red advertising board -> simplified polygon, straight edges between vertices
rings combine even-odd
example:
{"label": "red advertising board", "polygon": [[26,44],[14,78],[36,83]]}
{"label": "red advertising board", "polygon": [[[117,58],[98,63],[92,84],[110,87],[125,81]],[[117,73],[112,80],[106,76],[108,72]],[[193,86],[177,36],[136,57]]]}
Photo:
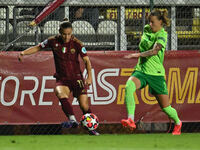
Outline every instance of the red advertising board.
{"label": "red advertising board", "polygon": [[[36,54],[24,57],[23,62],[17,61],[18,52],[0,53],[0,124],[58,124],[67,119],[61,109],[59,102],[54,93],[55,84],[55,80],[53,77],[55,70],[53,57],[51,52],[40,52]],[[126,81],[131,74],[137,62],[137,59],[126,59],[122,57],[131,52],[100,52],[95,51],[91,52],[88,52],[92,65],[93,84],[88,88],[88,95],[92,110],[99,118],[102,123],[119,123],[122,118],[126,118],[126,110],[124,102],[125,89],[124,89]],[[195,122],[200,121],[200,73],[199,69],[200,63],[200,53],[197,51],[179,51],[175,52],[171,51],[166,53],[165,59],[166,79],[169,91],[170,102],[177,111],[182,121],[187,122]],[[164,122],[169,121],[167,117],[161,110],[156,100],[148,91],[148,87],[134,93],[136,104],[136,111],[135,115],[136,120],[142,117],[145,122]],[[81,111],[76,100],[71,97],[70,100],[73,105],[74,111],[78,120],[81,116]],[[87,74],[82,63],[84,77]]]}

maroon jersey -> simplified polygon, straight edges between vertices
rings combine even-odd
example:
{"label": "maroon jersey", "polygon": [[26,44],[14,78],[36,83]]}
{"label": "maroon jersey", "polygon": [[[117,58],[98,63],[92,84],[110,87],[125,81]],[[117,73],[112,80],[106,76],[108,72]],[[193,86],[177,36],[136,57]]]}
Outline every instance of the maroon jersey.
{"label": "maroon jersey", "polygon": [[57,79],[66,80],[74,80],[82,78],[82,73],[80,67],[79,58],[79,54],[82,58],[86,56],[87,56],[87,52],[85,48],[79,40],[73,36],[72,36],[70,41],[68,43],[64,43],[61,37],[62,36],[55,36],[44,41],[39,45],[41,49],[47,48],[51,48],[53,52],[56,70],[55,76]]}

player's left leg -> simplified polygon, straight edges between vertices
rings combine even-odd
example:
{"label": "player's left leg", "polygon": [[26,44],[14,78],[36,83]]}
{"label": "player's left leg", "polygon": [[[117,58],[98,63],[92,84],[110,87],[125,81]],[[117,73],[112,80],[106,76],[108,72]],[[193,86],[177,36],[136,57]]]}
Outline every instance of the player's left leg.
{"label": "player's left leg", "polygon": [[74,83],[72,90],[73,92],[73,96],[76,97],[79,103],[79,105],[83,113],[83,114],[90,113],[91,113],[91,111],[89,107],[89,105],[87,93],[87,89],[85,83],[84,85],[84,80],[83,78],[78,80]]}
{"label": "player's left leg", "polygon": [[161,108],[162,108],[163,112],[165,112],[168,116],[170,118],[175,122],[175,126],[173,131],[172,134],[175,135],[180,135],[181,133],[182,122],[181,122],[179,118],[176,110],[172,107],[171,106],[169,102],[169,98],[168,95],[155,95]]}
{"label": "player's left leg", "polygon": [[[78,99],[79,105],[83,113],[83,114],[90,113],[91,113],[91,111],[89,105],[87,93],[86,95],[85,93],[80,95],[79,94]],[[88,130],[88,133],[91,135],[99,135],[99,133],[95,130],[91,130],[93,131]]]}
{"label": "player's left leg", "polygon": [[[77,80],[72,89],[73,89],[73,96],[76,97],[79,103],[79,105],[83,113],[83,114],[90,113],[91,113],[91,111],[89,105],[87,93],[87,89],[85,83],[84,85],[84,80],[83,78],[78,80]],[[88,129],[89,134],[92,135],[99,135],[99,134],[96,130],[90,131]]]}
{"label": "player's left leg", "polygon": [[175,135],[181,134],[181,129],[182,123],[179,118],[176,110],[172,107],[171,107],[169,99],[167,86],[166,83],[164,76],[153,76],[149,75],[147,76],[148,80],[150,93],[154,95],[156,98],[160,106],[164,113],[168,115],[168,117],[172,119],[175,123],[175,127],[173,133]]}
{"label": "player's left leg", "polygon": [[81,94],[78,98],[79,105],[83,113],[83,114],[90,113],[91,113],[91,111],[89,105],[88,98],[87,94]]}

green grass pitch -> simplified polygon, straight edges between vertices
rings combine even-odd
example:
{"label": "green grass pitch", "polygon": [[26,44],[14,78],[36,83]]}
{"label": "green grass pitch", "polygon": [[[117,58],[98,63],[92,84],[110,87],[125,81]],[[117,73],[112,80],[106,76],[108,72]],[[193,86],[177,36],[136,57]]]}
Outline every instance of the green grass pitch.
{"label": "green grass pitch", "polygon": [[80,135],[52,135],[46,136],[40,135],[18,136],[0,136],[0,150],[200,150],[200,133],[195,133],[193,134],[183,134],[179,136],[174,136],[170,134],[130,134],[126,135],[122,134],[117,135],[113,134],[106,134],[98,136]]}

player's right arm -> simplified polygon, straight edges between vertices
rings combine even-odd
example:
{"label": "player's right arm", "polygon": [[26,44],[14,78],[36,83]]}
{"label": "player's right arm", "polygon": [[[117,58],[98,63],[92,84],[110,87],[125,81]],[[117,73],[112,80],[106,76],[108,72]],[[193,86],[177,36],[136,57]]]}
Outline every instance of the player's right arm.
{"label": "player's right arm", "polygon": [[22,61],[23,56],[26,55],[30,55],[36,53],[42,49],[48,48],[52,46],[52,42],[54,38],[55,40],[55,37],[51,37],[47,39],[43,41],[43,42],[36,46],[31,47],[23,51],[19,54],[18,59],[20,61]]}
{"label": "player's right arm", "polygon": [[20,60],[21,62],[24,55],[29,55],[33,54],[37,52],[41,49],[39,45],[35,46],[34,46],[27,49],[23,51],[19,54],[18,58],[19,62]]}

